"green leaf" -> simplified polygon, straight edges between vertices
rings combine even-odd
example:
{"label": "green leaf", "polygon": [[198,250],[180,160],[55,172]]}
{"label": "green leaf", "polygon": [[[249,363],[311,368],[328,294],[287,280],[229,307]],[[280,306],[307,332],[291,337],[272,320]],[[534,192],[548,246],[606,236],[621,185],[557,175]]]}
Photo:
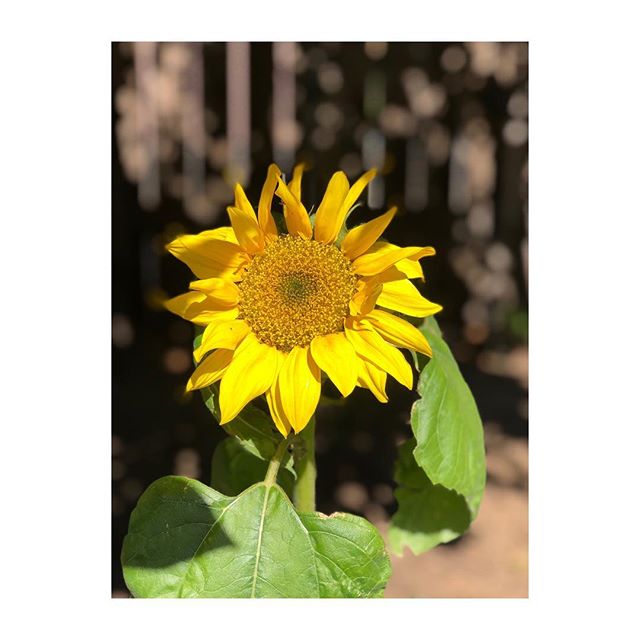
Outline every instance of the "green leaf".
{"label": "green leaf", "polygon": [[421,328],[433,349],[433,356],[425,365],[420,375],[417,389],[421,398],[414,403],[410,417],[414,438],[402,446],[396,466],[398,512],[392,518],[389,534],[390,545],[395,553],[401,554],[405,544],[415,553],[421,553],[441,543],[450,541],[463,534],[476,516],[482,497],[486,480],[486,469],[482,423],[474,399],[434,318],[428,318]]}
{"label": "green leaf", "polygon": [[433,355],[421,373],[417,389],[421,398],[412,406],[411,425],[417,444],[413,453],[416,461],[433,483],[455,491],[465,497],[475,517],[483,494],[486,478],[485,450],[482,424],[474,398],[449,348],[445,342],[434,318],[428,318],[421,329],[432,347]]}
{"label": "green leaf", "polygon": [[391,521],[388,538],[392,551],[398,555],[402,555],[404,546],[408,546],[414,554],[423,553],[442,543],[448,542],[458,537],[468,529],[471,521],[471,515],[466,500],[459,494],[440,485],[434,485],[416,463],[413,453],[416,443],[414,438],[401,445],[395,469],[395,479],[399,486],[394,493],[399,506]]}
{"label": "green leaf", "polygon": [[227,497],[195,480],[172,476],[159,479],[144,492],[132,514],[121,557],[127,586],[135,597],[289,597],[296,598],[339,597],[380,597],[390,574],[390,566],[382,540],[374,527],[361,517],[338,513],[328,517],[318,513],[298,513],[279,485],[255,484],[236,497]]}
{"label": "green leaf", "polygon": [[[228,495],[237,495],[253,484],[262,481],[265,477],[269,463],[245,447],[237,438],[230,437],[224,439],[215,449],[212,460],[211,486],[222,493]],[[293,461],[290,455],[287,464],[281,464],[278,474],[277,481],[290,497],[292,494],[295,477],[293,470]]]}

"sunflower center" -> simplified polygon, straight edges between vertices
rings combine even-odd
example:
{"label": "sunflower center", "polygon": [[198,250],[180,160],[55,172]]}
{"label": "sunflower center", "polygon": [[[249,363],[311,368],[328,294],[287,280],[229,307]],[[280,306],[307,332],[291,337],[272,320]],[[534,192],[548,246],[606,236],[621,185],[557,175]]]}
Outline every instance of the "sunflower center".
{"label": "sunflower center", "polygon": [[344,319],[347,315],[349,302],[355,290],[356,276],[352,271],[350,262],[337,247],[298,237],[284,235],[268,246],[264,252],[253,259],[240,283],[240,317],[244,318],[260,341],[287,352],[295,346],[307,346],[315,337],[341,331]]}

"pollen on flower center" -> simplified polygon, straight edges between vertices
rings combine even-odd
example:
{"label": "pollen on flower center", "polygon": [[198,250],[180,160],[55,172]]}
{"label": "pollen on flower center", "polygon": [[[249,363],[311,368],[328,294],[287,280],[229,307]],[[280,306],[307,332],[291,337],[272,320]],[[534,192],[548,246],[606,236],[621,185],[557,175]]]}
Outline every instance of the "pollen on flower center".
{"label": "pollen on flower center", "polygon": [[344,319],[347,315],[349,302],[354,292],[357,278],[352,271],[350,262],[337,247],[299,237],[284,235],[267,247],[264,253],[254,258],[240,283],[240,317],[244,318],[260,341],[287,352],[295,346],[306,346],[317,336],[342,331]]}

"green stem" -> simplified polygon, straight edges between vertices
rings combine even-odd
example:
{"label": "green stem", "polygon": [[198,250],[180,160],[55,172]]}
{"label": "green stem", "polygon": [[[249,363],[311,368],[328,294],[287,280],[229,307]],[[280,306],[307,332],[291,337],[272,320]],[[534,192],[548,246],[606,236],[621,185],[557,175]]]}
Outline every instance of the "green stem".
{"label": "green stem", "polygon": [[277,477],[280,465],[290,442],[288,438],[282,440],[279,444],[271,460],[270,460],[264,482],[268,487],[276,484]]}
{"label": "green stem", "polygon": [[296,509],[303,512],[314,512],[316,508],[315,499],[316,471],[315,448],[315,416],[313,416],[308,424],[302,431],[298,437],[300,449],[294,456],[294,467],[297,475],[294,487],[293,500]]}

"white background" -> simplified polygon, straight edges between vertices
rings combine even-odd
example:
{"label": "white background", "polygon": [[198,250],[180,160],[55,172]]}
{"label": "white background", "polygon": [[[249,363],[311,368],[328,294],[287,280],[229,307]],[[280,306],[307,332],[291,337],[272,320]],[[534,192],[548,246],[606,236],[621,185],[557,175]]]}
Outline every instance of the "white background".
{"label": "white background", "polygon": [[[229,2],[61,2],[4,3],[0,20],[0,168],[2,196],[0,256],[2,345],[0,575],[3,638],[134,638],[357,637],[488,638],[639,637],[635,608],[638,597],[638,409],[639,175],[637,22],[628,3],[419,2]],[[530,461],[530,598],[526,600],[242,601],[139,601],[110,599],[110,323],[111,40],[332,40],[337,41],[530,40]]]}

